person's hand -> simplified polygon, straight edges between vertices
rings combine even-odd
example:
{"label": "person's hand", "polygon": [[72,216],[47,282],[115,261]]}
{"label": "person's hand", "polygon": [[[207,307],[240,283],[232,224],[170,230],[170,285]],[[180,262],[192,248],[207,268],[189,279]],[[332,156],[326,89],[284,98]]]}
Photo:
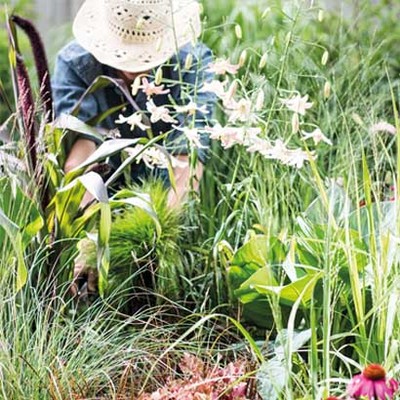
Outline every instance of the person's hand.
{"label": "person's hand", "polygon": [[74,267],[74,276],[70,290],[73,297],[82,298],[86,296],[97,292],[97,284],[98,276],[96,271],[91,268],[87,268],[84,263],[77,261]]}

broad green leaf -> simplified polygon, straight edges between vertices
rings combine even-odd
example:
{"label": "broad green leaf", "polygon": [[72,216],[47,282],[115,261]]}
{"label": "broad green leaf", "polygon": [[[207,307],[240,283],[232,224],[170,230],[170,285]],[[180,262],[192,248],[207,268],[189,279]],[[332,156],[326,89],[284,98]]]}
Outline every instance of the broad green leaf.
{"label": "broad green leaf", "polygon": [[108,198],[107,188],[106,187],[103,180],[100,175],[94,172],[90,172],[78,178],[77,178],[83,185],[88,192],[98,201],[102,203],[108,204],[109,199]]}
{"label": "broad green leaf", "polygon": [[313,295],[315,285],[317,284],[318,280],[322,278],[323,272],[317,273],[310,273],[297,281],[293,282],[288,285],[280,286],[270,286],[262,284],[254,284],[254,288],[260,293],[267,295],[274,295],[278,296],[281,301],[289,305],[295,303],[301,296],[301,303],[303,307],[306,307],[308,303],[311,299]]}
{"label": "broad green leaf", "polygon": [[232,261],[232,265],[241,266],[249,264],[255,264],[260,268],[265,266],[267,262],[268,258],[269,242],[267,236],[262,235],[258,235],[252,239],[241,247],[236,253]]}
{"label": "broad green leaf", "polygon": [[[75,179],[67,185],[58,191],[55,197],[55,213],[58,223],[59,234],[63,237],[76,237],[84,227],[84,224],[76,224],[77,218],[81,211],[80,206],[81,202],[86,191],[87,191],[98,201],[103,204],[108,204],[108,197],[107,190],[100,175],[94,172],[89,172],[89,173],[81,176]],[[80,219],[80,222],[84,222],[88,220],[88,218]],[[92,208],[89,213],[92,217],[91,211],[96,209]],[[80,230],[76,230],[79,225]]]}
{"label": "broad green leaf", "polygon": [[328,201],[329,214],[324,203],[320,195],[312,202],[304,213],[304,217],[315,224],[322,225],[328,223],[328,217],[330,212],[330,214],[334,217],[335,221],[339,224],[349,217],[351,209],[351,201],[343,187],[334,182],[330,182],[329,186],[326,191],[326,196]]}
{"label": "broad green leaf", "polygon": [[[23,193],[21,189],[17,185],[13,185],[12,181],[8,177],[0,178],[0,207],[8,218],[21,228],[21,232],[24,245],[28,244],[44,225],[43,219],[39,211],[33,201]],[[0,230],[0,243],[3,241],[4,231]]]}
{"label": "broad green leaf", "polygon": [[252,301],[259,297],[259,292],[254,288],[258,285],[273,286],[277,285],[276,281],[274,278],[273,273],[270,267],[267,266],[258,270],[248,279],[241,285],[239,289],[235,290],[235,295],[240,299],[242,303],[247,303]]}
{"label": "broad green leaf", "polygon": [[285,250],[283,245],[277,238],[264,235],[256,235],[252,238],[237,251],[232,261],[232,265],[241,266],[248,264],[256,264],[259,268],[264,267],[267,263],[274,264],[281,264],[285,259]]}
{"label": "broad green leaf", "polygon": [[108,283],[108,276],[110,263],[109,241],[110,237],[112,220],[111,219],[111,208],[109,202],[102,202],[100,206],[100,219],[98,239],[97,259],[97,263],[99,274],[99,293],[103,297],[107,289]]}
{"label": "broad green leaf", "polygon": [[[362,236],[366,239],[372,234],[380,235],[389,232],[396,235],[397,211],[397,201],[386,201],[382,202],[373,203],[368,207],[363,207],[358,210],[356,210],[349,216],[349,223],[350,227],[360,232]],[[371,215],[374,221],[374,232],[371,232],[369,219],[370,219]],[[358,220],[358,212],[360,217]]]}
{"label": "broad green leaf", "polygon": [[115,139],[107,141],[101,144],[101,145],[89,158],[70,172],[73,173],[89,166],[97,162],[103,161],[105,159],[118,153],[124,149],[128,147],[133,146],[142,140],[140,137],[135,139]]}
{"label": "broad green leaf", "polygon": [[75,134],[84,134],[90,137],[97,142],[101,142],[104,140],[104,136],[98,128],[89,125],[83,122],[79,119],[71,115],[67,114],[61,114],[51,125],[52,129],[57,129],[66,130],[71,132]]}
{"label": "broad green leaf", "polygon": [[28,276],[27,267],[25,263],[24,256],[24,249],[22,235],[18,226],[5,215],[2,209],[0,209],[0,225],[5,231],[9,238],[17,258],[17,267],[16,286],[16,290],[18,291],[25,285]]}
{"label": "broad green leaf", "polygon": [[[58,238],[72,238],[73,234],[72,229],[74,220],[78,214],[80,207],[80,205],[85,193],[85,188],[79,180],[73,180],[70,184],[59,190],[54,198],[55,215],[57,220],[57,227],[58,231],[57,234]],[[49,205],[52,206],[53,202]]]}

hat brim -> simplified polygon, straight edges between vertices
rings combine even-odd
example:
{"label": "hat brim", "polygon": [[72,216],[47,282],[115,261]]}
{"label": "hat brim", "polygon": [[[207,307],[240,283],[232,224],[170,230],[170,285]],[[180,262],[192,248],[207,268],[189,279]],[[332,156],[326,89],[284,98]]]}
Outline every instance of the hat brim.
{"label": "hat brim", "polygon": [[199,36],[201,32],[200,7],[196,1],[181,0],[180,6],[174,13],[174,27],[170,27],[162,37],[147,43],[130,43],[117,36],[108,29],[104,7],[99,7],[99,0],[86,0],[78,12],[73,24],[73,31],[75,38],[80,45],[88,51],[101,63],[126,72],[143,72],[154,68],[168,61],[182,47],[190,42],[194,42]]}

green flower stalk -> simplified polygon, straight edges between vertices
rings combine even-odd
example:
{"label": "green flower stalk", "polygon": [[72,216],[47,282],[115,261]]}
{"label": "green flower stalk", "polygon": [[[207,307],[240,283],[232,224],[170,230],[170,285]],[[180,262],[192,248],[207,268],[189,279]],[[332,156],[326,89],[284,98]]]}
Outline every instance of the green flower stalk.
{"label": "green flower stalk", "polygon": [[14,14],[11,18],[14,23],[25,32],[29,39],[33,54],[40,88],[40,97],[44,108],[46,123],[53,119],[53,109],[52,94],[50,76],[47,58],[43,42],[35,26],[28,20]]}

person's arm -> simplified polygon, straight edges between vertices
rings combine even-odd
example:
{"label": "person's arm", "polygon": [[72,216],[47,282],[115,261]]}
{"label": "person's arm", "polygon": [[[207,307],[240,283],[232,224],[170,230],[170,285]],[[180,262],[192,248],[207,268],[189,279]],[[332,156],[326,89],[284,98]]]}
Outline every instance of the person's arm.
{"label": "person's arm", "polygon": [[[89,76],[89,71],[91,75],[99,73],[97,64],[91,65],[91,70],[83,69],[82,65],[90,64],[90,56],[81,54],[85,52],[76,43],[72,42],[63,49],[57,56],[52,83],[54,102],[55,116],[59,117],[63,114],[71,114],[74,110],[77,104],[80,103],[80,107],[77,113],[76,117],[84,122],[88,121],[97,115],[99,111],[99,107],[96,98],[93,94],[89,94],[82,99],[83,94],[85,93],[93,76]],[[66,157],[64,164],[64,171],[67,172],[74,168],[92,154],[96,147],[101,141],[80,133],[69,131],[64,139],[63,144]]]}
{"label": "person's arm", "polygon": [[89,156],[95,152],[96,148],[96,144],[92,141],[87,139],[80,138],[75,141],[67,157],[64,167],[64,171],[67,173],[74,169],[86,160]]}
{"label": "person's arm", "polygon": [[[206,81],[210,81],[214,78],[214,74],[207,70],[209,65],[212,61],[212,53],[204,44],[199,44],[190,50],[193,55],[193,63],[191,69],[185,72],[182,77],[185,85],[188,89],[188,93],[195,103],[200,107],[206,105],[209,114],[197,112],[195,116],[184,121],[182,116],[177,116],[181,125],[192,124],[197,128],[201,128],[207,125],[214,112],[216,104],[216,96],[211,93],[197,93]],[[170,206],[178,206],[186,199],[187,195],[191,189],[190,186],[191,173],[188,154],[189,150],[187,141],[179,130],[176,130],[167,138],[166,143],[167,148],[171,153],[181,161],[186,161],[187,166],[182,168],[175,168],[174,172],[176,183],[176,192],[171,188],[168,199]],[[194,170],[193,183],[193,189],[197,192],[203,173],[204,166],[208,155],[209,139],[208,135],[204,133],[200,133],[200,140],[203,147],[196,149],[198,160]]]}
{"label": "person's arm", "polygon": [[[176,186],[176,190],[170,189],[168,196],[168,205],[171,207],[177,207],[181,205],[185,200],[188,194],[191,189],[190,184],[191,186],[191,174],[189,162],[189,156],[185,155],[181,155],[176,157],[179,161],[186,164],[186,165],[179,168],[175,168],[174,171],[175,182]],[[203,173],[203,165],[201,162],[197,162],[193,178],[193,190],[198,191],[200,181],[202,177]]]}

